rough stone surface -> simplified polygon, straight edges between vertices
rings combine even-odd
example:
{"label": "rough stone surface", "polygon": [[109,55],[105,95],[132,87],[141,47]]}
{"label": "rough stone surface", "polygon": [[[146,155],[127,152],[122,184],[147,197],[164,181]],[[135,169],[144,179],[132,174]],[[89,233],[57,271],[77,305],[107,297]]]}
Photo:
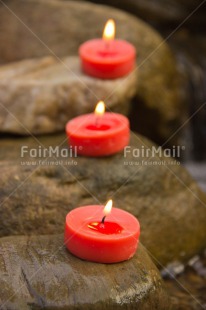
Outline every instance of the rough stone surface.
{"label": "rough stone surface", "polygon": [[[131,138],[131,150],[125,158],[122,153],[106,158],[49,158],[46,162],[46,158],[36,159],[28,156],[36,154],[25,153],[24,158],[20,158],[21,152],[21,146],[28,146],[28,151],[33,148],[39,149],[39,142],[33,138],[6,139],[0,140],[0,164],[1,168],[0,191],[1,221],[0,236],[17,235],[46,234],[63,233],[65,217],[70,210],[78,206],[97,203],[104,204],[108,199],[113,198],[115,206],[126,210],[137,216],[141,224],[141,240],[162,269],[164,264],[175,260],[184,261],[204,248],[206,228],[206,197],[184,168],[174,163],[174,159],[156,156],[147,158],[140,152],[139,157],[133,157],[132,152],[140,150],[146,144],[149,150],[155,144],[140,136],[136,135]],[[59,136],[41,137],[40,143],[46,147],[61,145],[61,149],[67,148],[64,135]]]}
{"label": "rough stone surface", "polygon": [[[56,55],[59,57],[63,56],[76,54],[80,44],[86,40],[101,36],[104,25],[107,19],[111,18],[111,16],[115,19],[117,27],[117,37],[127,40],[135,45],[137,49],[137,60],[139,77],[138,88],[138,96],[134,102],[137,106],[140,105],[140,109],[134,110],[135,116],[133,122],[134,128],[142,129],[137,124],[144,118],[146,133],[156,141],[160,142],[164,141],[173,134],[181,122],[181,115],[179,112],[182,107],[182,88],[177,70],[176,63],[169,48],[160,35],[150,27],[140,20],[133,16],[112,8],[79,1],[64,1],[16,0],[14,1],[7,1],[6,4],[18,17],[17,19],[3,4],[0,8],[0,28],[2,31],[0,34],[0,42],[2,42],[0,53],[0,58],[2,62],[14,61],[26,58],[42,56],[49,54]],[[174,136],[170,141],[172,146],[176,140]],[[20,22],[18,18],[29,27],[30,31]],[[122,82],[118,86],[122,88]]]}
{"label": "rough stone surface", "polygon": [[[30,60],[26,60],[10,64],[0,67],[0,131],[22,134],[41,134],[57,132],[65,129],[66,122],[75,116],[93,111],[98,101],[108,97],[113,91],[113,95],[106,102],[108,110],[128,114],[129,108],[129,101],[135,94],[137,89],[136,78],[136,74],[130,75],[127,79],[105,80],[95,79],[85,75],[81,72],[79,58],[74,56],[63,58],[61,63],[53,57],[48,57]],[[122,83],[122,88],[117,87],[120,83]]]}
{"label": "rough stone surface", "polygon": [[121,309],[138,309],[142,310],[159,309],[169,309],[168,299],[164,291],[159,273],[144,249],[140,244],[136,254],[131,260],[117,264],[97,264],[81,260],[73,256],[67,251],[63,245],[63,236],[55,235],[53,236],[23,237],[9,237],[0,239],[0,274],[1,280],[0,289],[0,305],[2,310],[25,309],[86,309],[90,310]]}

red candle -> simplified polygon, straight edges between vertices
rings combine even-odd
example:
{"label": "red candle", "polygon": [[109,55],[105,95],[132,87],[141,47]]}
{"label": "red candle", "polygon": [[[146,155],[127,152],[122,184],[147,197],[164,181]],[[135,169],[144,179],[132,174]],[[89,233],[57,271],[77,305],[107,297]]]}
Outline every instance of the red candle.
{"label": "red candle", "polygon": [[90,40],[82,44],[79,49],[79,53],[81,61],[83,71],[87,74],[98,78],[107,79],[111,79],[118,78],[124,76],[128,74],[135,68],[135,64],[136,52],[135,47],[131,44],[124,40],[115,40],[114,37],[115,29],[115,25],[113,20],[109,20],[106,25],[103,35],[103,39],[96,39]]}
{"label": "red candle", "polygon": [[69,141],[71,148],[76,148],[77,154],[81,155],[97,157],[100,156],[106,156],[114,154],[122,150],[129,142],[130,132],[129,127],[129,123],[128,119],[124,116],[120,114],[114,113],[104,113],[104,104],[101,100],[95,109],[95,113],[87,114],[77,117],[73,119],[66,124],[66,131]]}
{"label": "red candle", "polygon": [[135,253],[137,248],[140,232],[140,226],[138,221],[134,216],[127,212],[117,208],[113,208],[111,212],[112,204],[111,199],[104,208],[104,206],[94,205],[80,207],[71,211],[66,217],[65,234],[65,244],[69,251],[76,256],[82,259],[94,262],[103,263],[114,263],[124,261],[130,259]]}

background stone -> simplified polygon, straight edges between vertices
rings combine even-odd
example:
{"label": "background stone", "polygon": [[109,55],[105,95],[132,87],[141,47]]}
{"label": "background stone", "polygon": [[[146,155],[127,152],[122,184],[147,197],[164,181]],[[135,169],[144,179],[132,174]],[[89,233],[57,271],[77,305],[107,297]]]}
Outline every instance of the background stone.
{"label": "background stone", "polygon": [[[111,96],[107,102],[107,109],[124,114],[129,114],[130,101],[137,91],[137,81],[136,74],[131,75],[125,79],[105,80],[96,79],[83,74],[81,71],[78,57],[72,56],[63,59],[61,63],[57,61],[55,57],[48,57],[37,59],[25,60],[0,67],[0,131],[26,135],[31,134],[42,134],[63,131],[67,122],[74,117],[86,113],[93,112],[98,101]],[[121,88],[116,86],[122,84]],[[112,96],[109,95],[113,92]]]}
{"label": "background stone", "polygon": [[[110,157],[102,158],[88,158],[84,157],[72,158],[30,158],[28,152],[25,157],[21,158],[21,146],[28,146],[28,150],[35,148],[39,149],[39,142],[47,148],[51,146],[55,147],[61,144],[61,149],[67,148],[64,135],[59,136],[41,137],[38,141],[33,138],[9,139],[0,140],[1,154],[0,162],[1,170],[0,189],[1,223],[0,232],[1,236],[15,235],[46,234],[63,233],[65,217],[68,212],[78,206],[90,204],[103,204],[112,197],[115,206],[124,209],[133,214],[138,218],[141,224],[141,240],[161,269],[163,265],[175,260],[184,261],[205,248],[206,218],[206,196],[183,168],[171,158],[154,156],[149,158],[140,152],[143,147],[150,149],[155,145],[141,136],[133,136],[131,142],[131,152],[125,157],[120,153]],[[138,157],[133,157],[133,150],[140,153]]]}

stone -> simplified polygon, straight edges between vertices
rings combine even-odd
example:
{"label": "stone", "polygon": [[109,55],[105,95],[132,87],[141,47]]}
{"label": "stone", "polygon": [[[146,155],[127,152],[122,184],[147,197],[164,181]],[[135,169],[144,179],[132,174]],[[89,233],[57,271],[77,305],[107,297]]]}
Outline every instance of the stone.
{"label": "stone", "polygon": [[64,248],[62,235],[55,235],[51,236],[15,237],[0,238],[0,274],[1,280],[0,289],[0,305],[2,310],[10,309],[40,309],[44,308],[51,309],[85,309],[91,310],[116,309],[151,309],[169,309],[168,299],[163,287],[161,278],[156,268],[146,252],[143,246],[140,245],[136,254],[131,260],[116,264],[99,264],[84,261],[73,256]]}
{"label": "stone", "polygon": [[[174,159],[164,156],[159,149],[155,155],[150,151],[156,147],[154,143],[139,135],[132,134],[131,141],[131,148],[128,148],[126,153],[120,153],[113,156],[102,158],[70,157],[71,153],[65,155],[65,150],[69,150],[65,135],[58,135],[24,138],[5,138],[0,140],[0,164],[1,168],[0,191],[0,208],[1,217],[0,236],[18,235],[47,234],[63,233],[66,213],[79,206],[93,204],[103,204],[110,198],[114,200],[114,205],[131,213],[139,219],[141,226],[141,241],[160,268],[174,261],[184,262],[202,250],[206,244],[205,238],[206,230],[206,195],[202,192],[186,170]],[[49,155],[49,147],[53,147],[53,151],[59,145],[59,153],[53,153]],[[45,149],[45,154],[40,154]]]}
{"label": "stone", "polygon": [[[179,74],[176,62],[171,51],[160,35],[148,25],[139,19],[129,14],[113,8],[80,1],[72,1],[10,0],[0,7],[0,43],[3,42],[0,52],[0,59],[2,63],[19,60],[27,58],[40,57],[49,54],[56,56],[59,61],[59,57],[77,54],[79,45],[86,40],[97,37],[101,37],[104,25],[107,19],[114,17],[117,27],[117,37],[128,40],[137,48],[137,63],[139,78],[137,83],[138,93],[137,97],[134,101],[133,118],[132,124],[134,129],[137,129],[159,142],[163,142],[169,138],[179,127],[182,121],[180,110],[184,109],[182,97],[182,81]],[[177,142],[177,134],[169,141],[171,145]],[[144,133],[140,124],[144,120]],[[13,11],[17,18],[10,12]],[[119,83],[119,89],[123,84]],[[106,100],[110,99],[111,94]]]}
{"label": "stone", "polygon": [[[28,135],[29,134],[42,134],[63,131],[67,122],[74,117],[81,114],[93,112],[98,101],[108,97],[113,91],[113,95],[106,102],[108,111],[113,111],[125,114],[128,114],[130,100],[135,94],[137,89],[136,82],[136,74],[131,75],[126,79],[122,78],[113,80],[102,80],[93,78],[83,74],[80,68],[79,58],[76,56],[72,56],[62,59],[62,62],[57,61],[55,57],[43,57],[45,58],[25,60],[10,64],[0,67],[0,96],[1,100],[0,105],[0,131],[3,132]],[[116,87],[122,82],[122,88]]]}

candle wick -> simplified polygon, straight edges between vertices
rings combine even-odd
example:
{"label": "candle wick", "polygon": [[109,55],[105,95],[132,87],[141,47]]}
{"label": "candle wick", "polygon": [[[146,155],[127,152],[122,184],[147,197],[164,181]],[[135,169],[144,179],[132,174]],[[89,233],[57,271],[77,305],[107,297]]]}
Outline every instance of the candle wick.
{"label": "candle wick", "polygon": [[111,40],[105,40],[105,46],[106,50],[109,50],[110,48],[110,44],[111,46],[110,41]]}
{"label": "candle wick", "polygon": [[100,127],[100,119],[101,117],[97,115],[95,123],[95,125],[97,128]]}
{"label": "candle wick", "polygon": [[104,224],[104,222],[106,217],[105,215],[102,219],[101,223]]}

